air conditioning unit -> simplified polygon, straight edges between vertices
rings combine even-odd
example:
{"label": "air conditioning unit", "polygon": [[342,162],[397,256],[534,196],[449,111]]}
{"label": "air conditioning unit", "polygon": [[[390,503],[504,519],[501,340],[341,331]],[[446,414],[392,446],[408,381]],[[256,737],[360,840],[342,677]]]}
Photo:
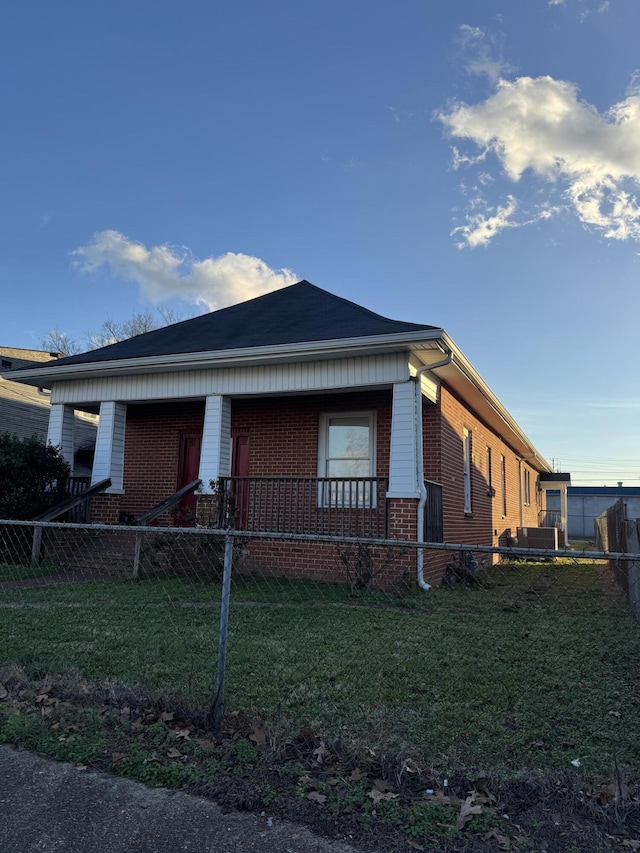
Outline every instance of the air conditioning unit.
{"label": "air conditioning unit", "polygon": [[551,550],[558,550],[558,530],[554,527],[517,527],[518,547]]}

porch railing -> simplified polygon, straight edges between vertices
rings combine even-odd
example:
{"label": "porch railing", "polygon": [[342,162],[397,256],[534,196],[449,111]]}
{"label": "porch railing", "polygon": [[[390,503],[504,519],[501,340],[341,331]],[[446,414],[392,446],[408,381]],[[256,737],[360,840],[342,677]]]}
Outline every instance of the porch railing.
{"label": "porch railing", "polygon": [[438,483],[430,481],[425,481],[425,486],[427,493],[427,498],[424,510],[424,541],[429,542],[444,542],[443,513],[442,490],[442,485]]}
{"label": "porch railing", "polygon": [[[69,476],[65,484],[64,494],[68,498],[73,498],[90,487],[91,481],[91,476]],[[89,501],[88,499],[69,510],[67,518],[68,522],[73,523],[85,523],[89,521]]]}
{"label": "porch railing", "polygon": [[241,530],[371,537],[384,538],[388,533],[386,496],[388,480],[380,477],[366,478],[266,477],[226,477],[217,481],[218,524]]}
{"label": "porch railing", "polygon": [[561,512],[558,510],[544,510],[539,512],[538,526],[542,528],[554,527],[559,528],[561,527]]}

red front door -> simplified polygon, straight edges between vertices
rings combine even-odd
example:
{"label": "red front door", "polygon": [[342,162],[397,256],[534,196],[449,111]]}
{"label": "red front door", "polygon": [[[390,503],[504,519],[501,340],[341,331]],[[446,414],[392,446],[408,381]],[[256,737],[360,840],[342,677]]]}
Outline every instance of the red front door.
{"label": "red front door", "polygon": [[[199,471],[201,446],[201,434],[183,433],[180,437],[180,443],[177,491],[197,479]],[[193,526],[195,520],[196,504],[195,493],[190,493],[178,505],[174,523],[178,526]]]}
{"label": "red front door", "polygon": [[[249,476],[249,435],[233,435],[232,440],[232,461],[231,472],[232,478],[245,478]],[[239,479],[234,482],[234,490],[236,498],[236,515],[235,524],[238,529],[246,529],[249,498],[249,483],[245,480]]]}

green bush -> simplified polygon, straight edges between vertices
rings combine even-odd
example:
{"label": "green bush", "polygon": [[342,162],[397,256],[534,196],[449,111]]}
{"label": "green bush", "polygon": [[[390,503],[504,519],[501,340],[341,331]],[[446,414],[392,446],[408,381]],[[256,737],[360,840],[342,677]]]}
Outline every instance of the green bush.
{"label": "green bush", "polygon": [[14,435],[5,432],[0,434],[0,518],[27,520],[32,519],[52,506],[64,499],[65,484],[70,472],[68,463],[62,456],[59,448],[46,444],[36,437],[21,439]]}

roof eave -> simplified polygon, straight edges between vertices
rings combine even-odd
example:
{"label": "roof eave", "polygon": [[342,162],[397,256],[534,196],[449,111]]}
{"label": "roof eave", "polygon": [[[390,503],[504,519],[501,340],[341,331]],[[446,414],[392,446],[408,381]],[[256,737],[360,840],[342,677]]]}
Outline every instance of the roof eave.
{"label": "roof eave", "polygon": [[389,351],[395,347],[407,348],[411,345],[432,344],[436,346],[444,333],[442,329],[435,329],[369,336],[245,348],[174,354],[71,364],[54,364],[50,366],[0,373],[1,377],[26,384],[48,387],[54,382],[110,375],[122,375],[235,366],[245,364],[264,364],[326,357],[331,358],[343,357],[358,354]]}

